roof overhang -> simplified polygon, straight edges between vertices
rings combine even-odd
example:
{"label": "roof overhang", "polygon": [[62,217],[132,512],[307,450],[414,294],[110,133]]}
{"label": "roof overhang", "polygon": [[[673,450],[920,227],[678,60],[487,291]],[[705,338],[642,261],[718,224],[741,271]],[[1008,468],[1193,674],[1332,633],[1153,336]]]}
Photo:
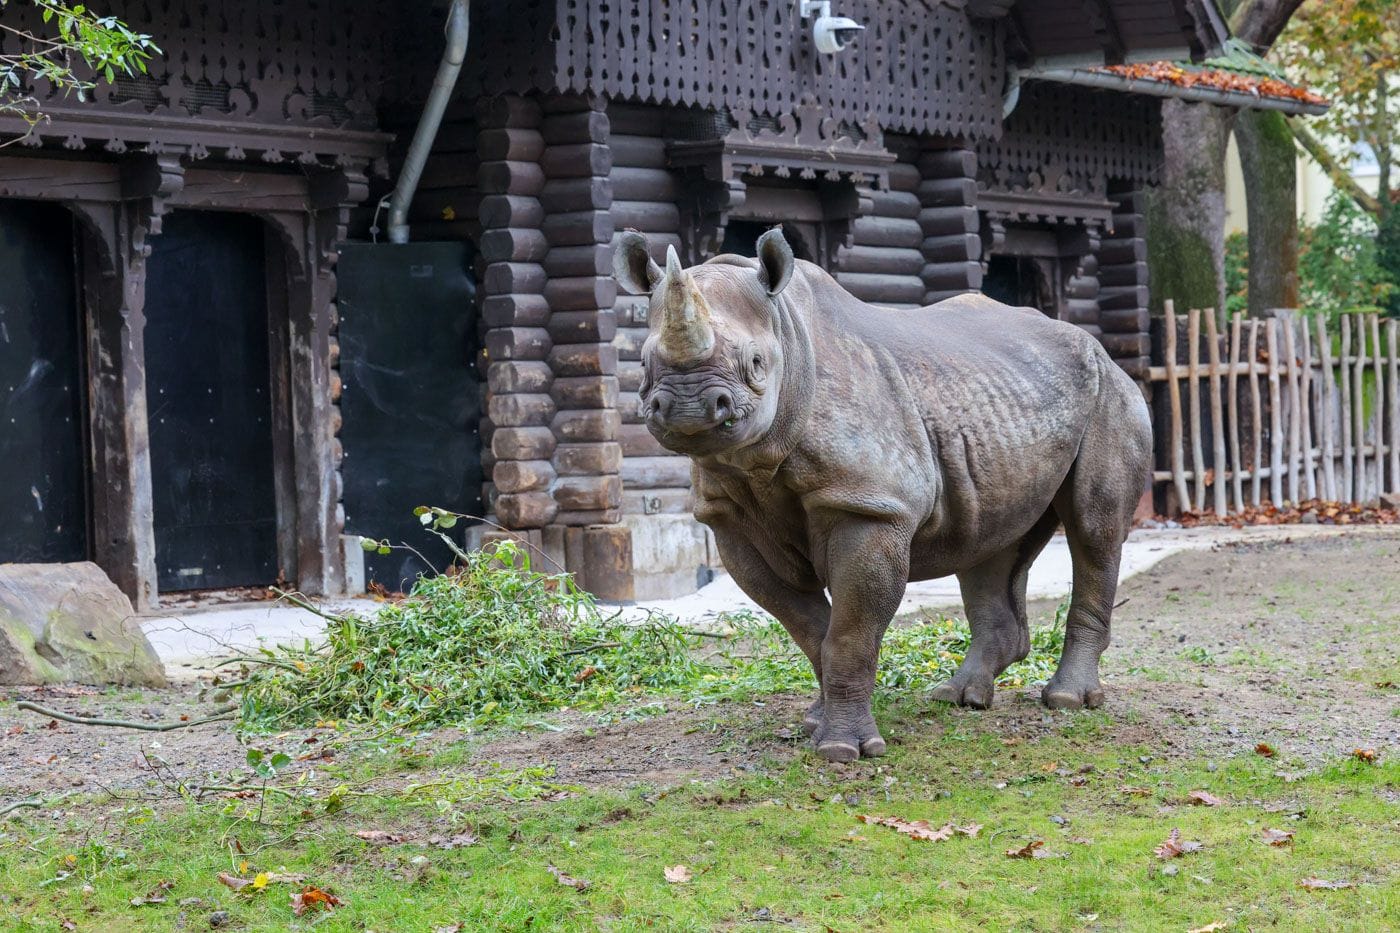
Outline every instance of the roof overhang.
{"label": "roof overhang", "polygon": [[1124,75],[1105,68],[1034,68],[1020,71],[1021,80],[1038,80],[1084,87],[1247,109],[1280,111],[1290,115],[1320,115],[1328,110],[1327,104],[1285,97],[1271,96],[1243,90],[1221,88],[1198,84],[1184,85],[1165,80]]}

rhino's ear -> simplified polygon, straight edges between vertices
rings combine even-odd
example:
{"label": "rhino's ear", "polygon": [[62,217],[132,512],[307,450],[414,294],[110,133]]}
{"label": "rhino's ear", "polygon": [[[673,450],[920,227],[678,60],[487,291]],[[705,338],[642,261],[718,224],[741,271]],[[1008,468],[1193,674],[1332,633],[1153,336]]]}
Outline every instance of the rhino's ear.
{"label": "rhino's ear", "polygon": [[629,293],[637,295],[650,294],[663,277],[662,271],[655,261],[650,257],[645,236],[637,231],[627,231],[622,235],[614,256],[614,275],[618,283]]}
{"label": "rhino's ear", "polygon": [[756,249],[759,266],[759,280],[769,295],[776,296],[788,285],[795,266],[794,254],[784,236],[780,227],[773,227],[758,238]]}

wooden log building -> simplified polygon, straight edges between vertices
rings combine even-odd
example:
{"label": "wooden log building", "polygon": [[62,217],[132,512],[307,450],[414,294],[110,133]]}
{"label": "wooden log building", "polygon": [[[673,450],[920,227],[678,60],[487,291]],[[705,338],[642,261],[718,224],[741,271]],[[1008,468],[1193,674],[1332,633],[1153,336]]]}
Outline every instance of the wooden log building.
{"label": "wooden log building", "polygon": [[[706,582],[719,563],[709,537],[689,515],[690,465],[656,445],[636,411],[647,304],[619,293],[609,275],[615,237],[634,228],[693,263],[722,252],[750,252],[760,232],[780,223],[797,251],[867,301],[912,308],[975,289],[1070,321],[1094,334],[1129,373],[1146,376],[1150,308],[1142,196],[1161,171],[1160,99],[1176,95],[1211,105],[1299,107],[1298,101],[1142,79],[1108,66],[1147,60],[1202,60],[1229,38],[1212,0],[839,0],[807,17],[796,0],[475,0],[465,67],[409,212],[412,244],[382,243],[380,197],[392,187],[442,49],[445,3],[403,3],[390,14],[370,0],[111,0],[109,9],[162,46],[148,76],[122,77],[83,102],[34,89],[49,119],[0,156],[0,561],[94,560],[143,608],[164,592],[288,582],[314,594],[362,588],[367,574],[392,589],[423,568],[415,556],[365,557],[358,536],[421,544],[410,509],[424,503],[482,516],[528,541],[603,597],[624,600],[683,594]],[[845,49],[824,54],[813,37],[821,13],[849,17],[865,27]],[[36,8],[12,2],[3,15],[37,27]],[[0,137],[22,137],[22,123],[0,118]]]}

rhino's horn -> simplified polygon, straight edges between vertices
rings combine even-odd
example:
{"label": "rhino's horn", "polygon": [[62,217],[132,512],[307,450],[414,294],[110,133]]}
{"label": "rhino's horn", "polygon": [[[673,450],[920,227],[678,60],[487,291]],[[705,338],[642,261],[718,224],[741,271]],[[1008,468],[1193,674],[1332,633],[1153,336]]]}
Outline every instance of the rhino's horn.
{"label": "rhino's horn", "polygon": [[665,280],[666,284],[661,307],[661,326],[659,348],[669,364],[686,367],[692,366],[708,358],[714,348],[715,338],[709,308],[690,274],[682,268],[674,246],[668,248]]}

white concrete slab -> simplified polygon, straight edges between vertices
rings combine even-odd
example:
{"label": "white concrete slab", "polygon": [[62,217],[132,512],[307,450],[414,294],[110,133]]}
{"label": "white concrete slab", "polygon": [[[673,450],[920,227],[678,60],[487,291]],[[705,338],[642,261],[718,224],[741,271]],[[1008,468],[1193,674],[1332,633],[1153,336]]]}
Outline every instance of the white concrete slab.
{"label": "white concrete slab", "polygon": [[[261,643],[282,644],[317,638],[324,627],[320,617],[294,606],[269,601],[203,608],[160,611],[142,616],[142,626],[171,677],[193,677],[221,657],[256,649]],[[1354,527],[1288,525],[1244,528],[1144,529],[1133,531],[1125,545],[1119,578],[1125,579],[1145,570],[1171,554],[1187,550],[1208,549],[1224,543],[1392,531],[1393,527],[1358,526]],[[700,624],[720,613],[743,609],[760,610],[726,573],[693,594],[674,599],[649,601],[619,609],[627,619],[643,619],[652,611]],[[1028,587],[1030,598],[1057,598],[1069,593],[1072,581],[1071,563],[1065,537],[1056,535],[1032,567]],[[901,605],[900,613],[960,606],[961,598],[955,577],[910,584]],[[321,604],[327,611],[371,614],[377,604],[369,598],[328,600]]]}

